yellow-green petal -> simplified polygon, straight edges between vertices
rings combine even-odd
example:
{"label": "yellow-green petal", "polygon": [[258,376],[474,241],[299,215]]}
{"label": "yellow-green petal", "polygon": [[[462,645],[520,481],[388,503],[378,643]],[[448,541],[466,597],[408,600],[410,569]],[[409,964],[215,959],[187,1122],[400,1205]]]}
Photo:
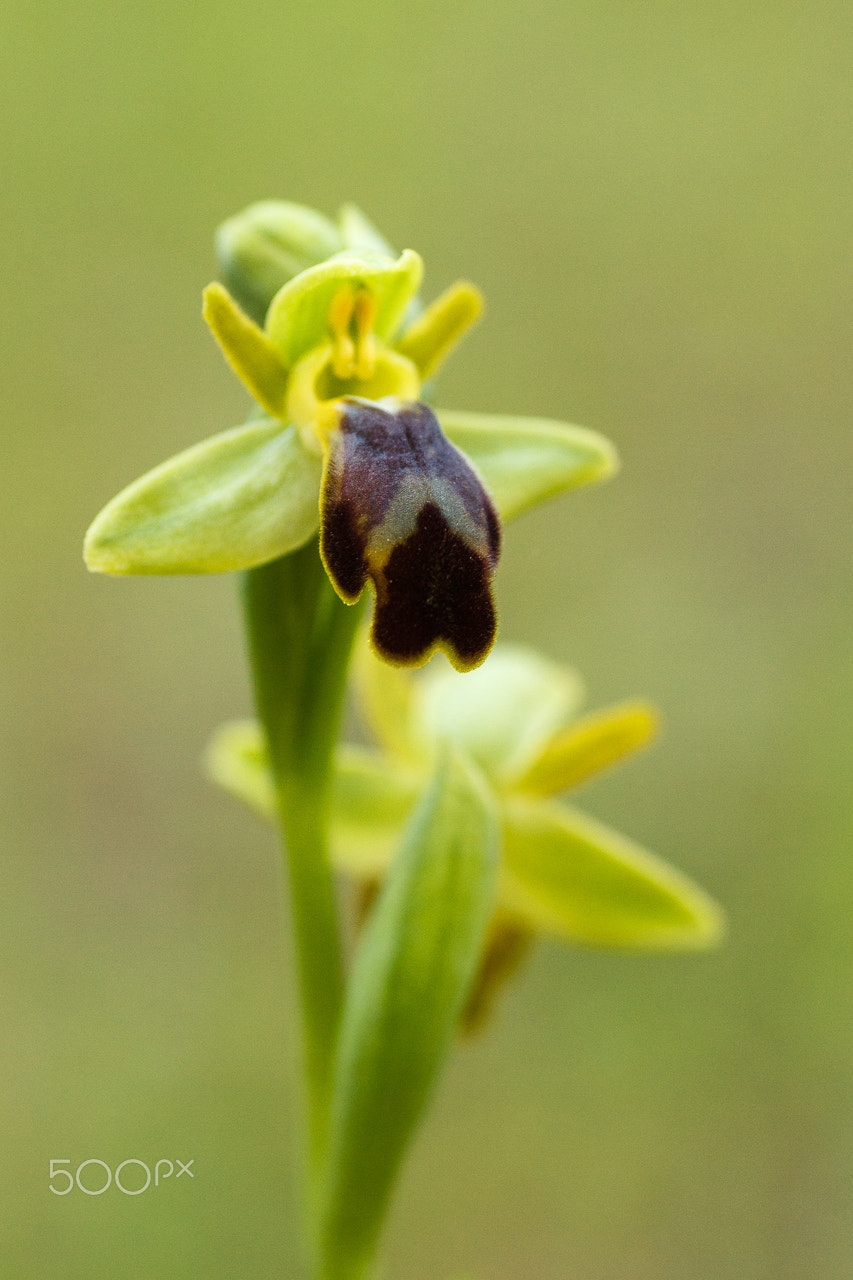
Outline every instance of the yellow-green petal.
{"label": "yellow-green petal", "polygon": [[[355,204],[347,203],[339,211],[339,225],[343,251],[360,256],[374,254],[384,255],[390,259],[396,258],[397,254],[383,235]],[[419,297],[416,293],[410,300],[404,314],[402,323],[411,323],[424,310]]]}
{"label": "yellow-green petal", "polygon": [[658,719],[655,709],[646,703],[632,701],[586,715],[556,734],[513,784],[528,794],[546,795],[564,791],[579,784],[630,754],[646,746],[655,735]]}
{"label": "yellow-green petal", "polygon": [[435,372],[471,325],[479,318],[483,308],[482,294],[475,286],[465,281],[457,281],[429,306],[405,331],[396,343],[397,350],[415,363],[422,378],[427,378]]}
{"label": "yellow-green petal", "polygon": [[583,696],[583,687],[578,674],[522,646],[499,644],[479,668],[462,676],[443,663],[433,663],[418,684],[420,694],[413,721],[413,740],[422,742],[426,750],[434,750],[441,741],[451,741],[472,757],[494,783],[501,785],[524,769],[575,711]]}
{"label": "yellow-green petal", "polygon": [[504,860],[500,901],[535,929],[574,943],[649,951],[702,949],[717,943],[723,930],[723,915],[717,904],[687,877],[625,837],[573,809],[544,801],[526,801],[513,797],[504,808]]}
{"label": "yellow-green petal", "polygon": [[[365,879],[382,876],[390,863],[400,832],[424,786],[424,776],[411,771],[366,748],[344,744],[336,754],[332,793],[331,824],[332,861],[337,871]],[[260,726],[255,720],[226,723],[215,733],[206,752],[205,765],[211,779],[269,821],[275,820],[275,787]]]}
{"label": "yellow-green petal", "polygon": [[332,300],[343,285],[366,289],[374,296],[377,306],[374,329],[379,340],[388,341],[396,331],[408,304],[419,288],[423,270],[422,261],[416,253],[407,249],[396,262],[383,256],[341,254],[304,272],[282,288],[273,300],[267,316],[266,331],[284,364],[290,369],[303,354],[329,338],[328,317]]}
{"label": "yellow-green petal", "polygon": [[203,296],[203,316],[232,369],[265,410],[273,417],[283,418],[287,387],[287,371],[280,360],[277,351],[264,331],[245,314],[223,286],[215,282],[206,287]]}
{"label": "yellow-green petal", "polygon": [[618,464],[616,450],[606,438],[591,430],[546,419],[483,414],[437,409],[437,416],[448,438],[467,455],[480,474],[502,518],[509,520],[542,501],[585,484],[604,479],[613,474]]}
{"label": "yellow-green petal", "polygon": [[90,570],[113,574],[199,574],[250,568],[298,548],[315,533],[319,522],[318,500],[322,460],[306,452],[295,429],[264,418],[211,437],[158,466],[119,493],[98,515],[86,535],[84,555]]}

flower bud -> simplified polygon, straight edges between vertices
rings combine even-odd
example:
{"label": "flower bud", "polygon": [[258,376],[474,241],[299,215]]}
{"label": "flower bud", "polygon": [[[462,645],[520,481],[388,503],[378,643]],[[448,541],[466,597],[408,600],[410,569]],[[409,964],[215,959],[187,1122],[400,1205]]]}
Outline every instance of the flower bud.
{"label": "flower bud", "polygon": [[343,249],[340,232],[331,221],[315,210],[289,202],[271,200],[253,204],[221,225],[216,233],[216,250],[222,278],[230,291],[251,317],[262,325],[271,300],[283,285],[299,273]]}

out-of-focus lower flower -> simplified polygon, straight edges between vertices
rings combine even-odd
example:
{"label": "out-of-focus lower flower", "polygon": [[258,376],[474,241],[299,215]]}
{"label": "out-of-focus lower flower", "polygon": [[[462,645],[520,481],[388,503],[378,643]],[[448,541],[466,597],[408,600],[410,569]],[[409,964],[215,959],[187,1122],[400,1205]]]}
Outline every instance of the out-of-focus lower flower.
{"label": "out-of-focus lower flower", "polygon": [[[536,935],[549,935],[570,943],[645,951],[699,950],[716,944],[723,927],[722,911],[705,892],[666,862],[557,797],[647,744],[656,729],[656,714],[646,703],[633,701],[579,716],[582,688],[578,675],[522,647],[500,645],[477,671],[462,677],[438,660],[420,676],[381,664],[364,646],[355,669],[359,702],[380,749],[346,745],[339,750],[333,791],[331,845],[335,868],[369,891],[386,873],[401,826],[427,781],[436,752],[448,741],[477,765],[496,794],[502,823],[503,841],[498,903],[466,1017],[471,1026],[481,1018],[493,993]],[[268,818],[275,813],[274,789],[259,728],[253,721],[224,725],[208,750],[208,771],[217,782]]]}

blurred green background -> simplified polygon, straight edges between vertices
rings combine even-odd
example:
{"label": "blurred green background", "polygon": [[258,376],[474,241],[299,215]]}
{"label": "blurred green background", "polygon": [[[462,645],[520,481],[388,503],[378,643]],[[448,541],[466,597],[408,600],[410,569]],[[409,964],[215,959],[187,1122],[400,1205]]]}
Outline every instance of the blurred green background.
{"label": "blurred green background", "polygon": [[[233,580],[111,580],[87,577],[79,551],[86,524],[120,486],[179,448],[242,420],[245,400],[199,320],[199,291],[211,276],[214,225],[252,200],[277,195],[333,212],[344,199],[359,202],[395,244],[425,255],[428,298],[463,273],[484,287],[490,312],[445,375],[442,402],[462,408],[555,415],[606,431],[625,463],[619,479],[542,509],[509,529],[499,581],[503,636],[533,643],[586,674],[592,704],[643,693],[663,707],[666,731],[656,750],[588,791],[581,803],[687,869],[729,907],[730,941],[712,956],[644,958],[542,947],[512,990],[491,1033],[457,1055],[407,1171],[388,1241],[388,1280],[441,1280],[463,1270],[483,1280],[844,1280],[853,1272],[853,1124],[851,765],[850,416],[853,12],[848,3],[545,0],[350,4],[8,0],[0,12],[3,549],[0,684],[0,1102],[5,1156],[0,1169],[4,1274],[36,1280],[268,1280],[296,1274],[293,1108],[286,949],[274,837],[201,779],[197,760],[211,727],[249,708]],[[49,1194],[48,1159],[194,1159],[194,1173],[137,1197]]]}

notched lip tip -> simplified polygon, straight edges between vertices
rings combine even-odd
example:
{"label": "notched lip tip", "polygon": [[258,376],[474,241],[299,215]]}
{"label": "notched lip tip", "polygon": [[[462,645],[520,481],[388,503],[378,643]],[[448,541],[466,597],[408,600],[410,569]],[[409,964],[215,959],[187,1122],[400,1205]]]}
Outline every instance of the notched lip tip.
{"label": "notched lip tip", "polygon": [[464,661],[451,644],[441,640],[435,641],[427,650],[413,659],[406,659],[386,651],[376,639],[371,626],[368,638],[371,649],[380,660],[397,669],[406,670],[418,670],[423,668],[439,653],[443,655],[454,670],[461,674],[466,674],[478,668],[486,660],[493,647],[494,641],[484,653],[472,662]]}

